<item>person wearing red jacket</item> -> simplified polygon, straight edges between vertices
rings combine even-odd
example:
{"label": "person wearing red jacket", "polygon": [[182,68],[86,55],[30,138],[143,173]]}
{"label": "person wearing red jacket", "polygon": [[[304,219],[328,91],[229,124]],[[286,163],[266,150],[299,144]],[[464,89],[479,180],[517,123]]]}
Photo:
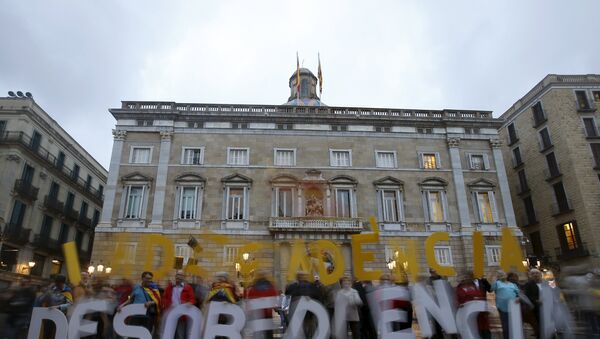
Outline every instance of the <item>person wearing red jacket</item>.
{"label": "person wearing red jacket", "polygon": [[[278,292],[273,283],[268,280],[266,271],[257,271],[255,279],[251,286],[248,287],[246,295],[248,299],[252,299],[266,297],[278,297]],[[257,318],[268,319],[273,318],[273,309],[265,309],[259,313],[253,316]],[[258,338],[273,339],[273,330],[264,331],[264,335],[261,336],[262,333],[259,332],[255,333],[255,337]]]}
{"label": "person wearing red jacket", "polygon": [[[172,306],[175,307],[182,304],[194,305],[196,302],[193,287],[185,282],[185,272],[178,270],[175,276],[175,284],[169,284],[165,290],[162,299],[162,305],[165,310]],[[187,328],[185,317],[180,317],[178,320],[177,326],[175,334],[175,338],[180,339],[184,339],[188,337],[187,332]]]}
{"label": "person wearing red jacket", "polygon": [[[481,279],[475,279],[473,272],[467,272],[462,280],[456,288],[457,299],[459,307],[462,307],[466,302],[478,300],[487,301],[487,293],[491,288],[489,283],[485,278]],[[483,312],[478,314],[477,319],[478,329],[481,339],[490,339],[491,335],[489,321],[487,312]]]}

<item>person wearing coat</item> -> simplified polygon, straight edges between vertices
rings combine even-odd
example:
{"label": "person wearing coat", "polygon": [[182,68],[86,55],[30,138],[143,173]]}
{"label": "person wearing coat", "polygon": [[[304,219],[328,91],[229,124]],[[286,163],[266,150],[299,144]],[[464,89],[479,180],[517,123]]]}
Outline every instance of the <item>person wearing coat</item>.
{"label": "person wearing coat", "polygon": [[[163,295],[161,304],[165,310],[169,309],[171,306],[175,307],[182,304],[194,305],[196,301],[194,291],[191,285],[185,282],[185,272],[178,270],[175,276],[175,284],[169,284],[165,290]],[[188,338],[187,331],[186,317],[180,317],[178,320],[175,334],[175,338],[180,339]]]}
{"label": "person wearing coat", "polygon": [[[344,276],[341,280],[342,288],[337,291],[336,296],[336,303],[341,302],[345,303],[347,306],[345,310],[348,324],[352,333],[352,339],[358,339],[361,337],[360,326],[360,308],[363,304],[358,292],[356,289],[352,288],[352,279],[348,276]],[[337,312],[344,311],[344,310],[336,310]]]}
{"label": "person wearing coat", "polygon": [[[462,307],[466,302],[478,300],[485,301],[487,300],[487,292],[491,290],[491,286],[486,279],[475,279],[472,272],[467,272],[462,280],[456,288],[457,299],[459,307]],[[482,339],[490,339],[491,336],[488,312],[480,312],[477,317],[477,321],[479,334]]]}
{"label": "person wearing coat", "polygon": [[[248,287],[246,295],[248,299],[253,299],[267,297],[278,297],[278,292],[274,285],[267,277],[266,271],[258,271],[252,285]],[[254,319],[273,319],[273,308],[256,311],[257,314],[249,315]],[[254,337],[256,338],[273,339],[273,330],[268,330],[263,332],[255,332]]]}

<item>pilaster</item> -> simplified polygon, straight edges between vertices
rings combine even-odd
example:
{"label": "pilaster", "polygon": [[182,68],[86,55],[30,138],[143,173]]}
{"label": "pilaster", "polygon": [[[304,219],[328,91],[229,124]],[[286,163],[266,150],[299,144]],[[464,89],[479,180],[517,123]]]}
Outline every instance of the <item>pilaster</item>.
{"label": "pilaster", "polygon": [[459,149],[460,142],[460,138],[453,137],[447,139],[448,146],[450,155],[451,165],[458,207],[461,228],[467,227],[471,227],[471,224],[468,203],[464,180]]}
{"label": "pilaster", "polygon": [[162,130],[160,133],[161,141],[159,158],[154,196],[152,215],[152,220],[149,227],[154,228],[163,228],[162,224],[163,218],[166,189],[168,168],[169,162],[171,143],[173,132],[172,130]]}
{"label": "pilaster", "polygon": [[508,181],[504,164],[502,152],[501,148],[502,144],[502,141],[498,139],[490,139],[490,145],[492,149],[498,180],[502,203],[504,208],[505,218],[506,222],[509,227],[517,227],[516,220],[512,203]]}
{"label": "pilaster", "polygon": [[112,218],[114,206],[119,173],[120,164],[124,142],[128,131],[113,129],[112,132],[114,140],[111,158],[109,168],[106,187],[104,193],[104,201],[100,221],[97,227],[112,227]]}

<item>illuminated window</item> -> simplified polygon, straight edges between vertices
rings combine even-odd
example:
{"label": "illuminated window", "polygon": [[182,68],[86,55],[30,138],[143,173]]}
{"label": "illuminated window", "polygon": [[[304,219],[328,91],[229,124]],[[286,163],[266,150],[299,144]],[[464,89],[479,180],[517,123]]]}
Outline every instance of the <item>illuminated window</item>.
{"label": "illuminated window", "polygon": [[427,169],[434,169],[438,168],[438,163],[437,158],[435,153],[423,153],[422,156],[422,168]]}
{"label": "illuminated window", "polygon": [[579,247],[576,239],[575,232],[575,228],[574,223],[570,222],[562,225],[563,230],[566,243],[566,246],[568,250],[573,250]]}
{"label": "illuminated window", "polygon": [[429,221],[434,222],[444,222],[444,213],[442,200],[442,196],[443,192],[441,191],[426,191],[427,200],[427,204]]}
{"label": "illuminated window", "polygon": [[495,217],[495,210],[494,206],[495,204],[494,197],[494,193],[491,191],[484,192],[474,192],[475,200],[477,207],[480,223],[493,223],[497,221]]}

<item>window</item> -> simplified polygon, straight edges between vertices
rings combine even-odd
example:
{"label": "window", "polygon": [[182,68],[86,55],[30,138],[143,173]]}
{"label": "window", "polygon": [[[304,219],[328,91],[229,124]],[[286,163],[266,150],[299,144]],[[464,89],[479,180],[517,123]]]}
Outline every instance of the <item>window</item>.
{"label": "window", "polygon": [[596,102],[600,102],[600,91],[592,91],[593,100]]}
{"label": "window", "polygon": [[534,255],[540,257],[544,255],[544,251],[540,233],[541,232],[537,231],[529,234],[529,239],[530,239]]}
{"label": "window", "polygon": [[563,182],[559,182],[555,184],[554,183],[553,188],[554,192],[556,201],[556,205],[554,209],[554,214],[559,213],[566,212],[570,210],[570,204],[566,195],[564,188]]}
{"label": "window", "polygon": [[198,200],[198,186],[189,186],[191,187],[182,186],[180,188],[179,211],[178,215],[179,219],[196,219],[196,211]]}
{"label": "window", "polygon": [[488,158],[486,154],[468,154],[469,164],[470,169],[475,170],[485,170],[489,169],[489,167]]}
{"label": "window", "polygon": [[192,256],[192,249],[189,245],[185,244],[176,244],[175,247],[175,263],[176,269],[181,269],[185,266],[186,266],[189,260]]}
{"label": "window", "polygon": [[397,167],[396,156],[396,152],[392,151],[376,151],[376,167],[385,168],[395,168]]}
{"label": "window", "polygon": [[24,219],[25,214],[26,206],[25,204],[18,200],[15,200],[10,220],[10,227],[14,229],[22,227]]}
{"label": "window", "polygon": [[445,221],[445,217],[443,199],[443,191],[425,191],[426,207],[426,216],[429,222],[440,223]]}
{"label": "window", "polygon": [[521,155],[520,149],[521,148],[517,147],[513,149],[513,166],[516,167],[522,164],[523,163]]}
{"label": "window", "polygon": [[526,212],[526,213],[528,225],[532,225],[537,223],[537,220],[535,211],[533,203],[531,196],[530,196],[523,198],[524,207]]}
{"label": "window", "polygon": [[578,105],[578,109],[581,110],[588,110],[591,108],[587,95],[586,91],[575,91],[575,93]]}
{"label": "window", "polygon": [[59,192],[60,188],[59,184],[55,182],[52,182],[50,188],[48,196],[48,198],[52,200],[56,200],[58,197]]}
{"label": "window", "polygon": [[486,251],[487,263],[491,266],[496,266],[500,265],[501,257],[501,247],[499,246],[487,246],[485,247]]}
{"label": "window", "polygon": [[515,128],[514,123],[512,123],[507,126],[508,134],[508,141],[509,145],[514,143],[518,141],[518,139]]}
{"label": "window", "polygon": [[27,164],[25,164],[21,179],[24,185],[29,186],[32,184],[33,179],[34,175],[34,171],[35,171],[33,167]]}
{"label": "window", "polygon": [[579,234],[576,222],[574,221],[570,221],[557,226],[557,231],[562,250],[565,252],[578,250],[582,245]]}
{"label": "window", "polygon": [[42,136],[41,135],[38,131],[34,131],[30,142],[30,146],[32,150],[37,151],[39,150],[41,144],[41,140]]}
{"label": "window", "polygon": [[223,249],[223,264],[226,265],[234,265],[238,257],[239,251],[240,246],[224,246]]}
{"label": "window", "polygon": [[146,187],[142,185],[130,185],[126,187],[126,196],[125,219],[138,219],[142,218],[142,209],[143,203]]}
{"label": "window", "polygon": [[75,196],[72,192],[68,192],[67,197],[65,204],[65,210],[67,210],[68,211],[73,209]]}
{"label": "window", "polygon": [[92,178],[90,175],[87,175],[85,187],[86,190],[89,190],[91,186]]}
{"label": "window", "polygon": [[401,220],[400,214],[399,197],[399,192],[395,190],[382,190],[381,192],[382,198],[382,202],[383,222],[397,222]]}
{"label": "window", "polygon": [[87,217],[88,205],[85,201],[82,201],[80,209],[80,217],[83,218]]}
{"label": "window", "polygon": [[248,165],[249,163],[249,149],[247,148],[228,148],[228,152],[227,163],[229,165]]}
{"label": "window", "polygon": [[548,130],[548,128],[543,128],[539,133],[540,140],[539,138],[540,146],[540,150],[542,151],[547,149],[551,147],[553,145],[552,144]]}
{"label": "window", "polygon": [[64,166],[65,158],[65,154],[61,151],[59,151],[58,156],[56,162],[56,166],[58,169],[62,169]]}
{"label": "window", "polygon": [[352,166],[351,150],[330,150],[330,166],[339,167],[347,167]]}
{"label": "window", "polygon": [[435,258],[439,265],[444,266],[452,266],[452,258],[451,247],[449,246],[435,246],[434,249]]}
{"label": "window", "polygon": [[557,162],[556,157],[554,152],[552,152],[548,154],[547,153],[546,158],[548,167],[547,178],[554,178],[560,175],[560,170]]}
{"label": "window", "polygon": [[351,193],[349,189],[336,189],[335,196],[336,206],[335,204],[336,210],[336,216],[338,217],[347,218],[351,217]]}
{"label": "window", "polygon": [[4,135],[6,128],[6,121],[4,120],[0,120],[0,138],[3,138],[4,136]]}
{"label": "window", "polygon": [[590,146],[592,150],[592,154],[595,162],[595,166],[596,168],[600,168],[600,143],[591,143]]}
{"label": "window", "polygon": [[245,228],[248,226],[249,212],[249,191],[251,186],[252,180],[249,178],[239,174],[234,174],[222,179],[224,192],[223,201],[222,218],[224,227],[235,228]]}
{"label": "window", "polygon": [[131,153],[129,161],[130,163],[143,164],[147,164],[151,162],[152,147],[132,147]]}
{"label": "window", "polygon": [[277,166],[295,166],[296,162],[296,150],[294,149],[287,149],[275,148],[274,151],[274,165]]}
{"label": "window", "polygon": [[292,217],[293,213],[293,193],[292,188],[276,188],[277,196],[277,217]]}
{"label": "window", "polygon": [[537,102],[536,104],[532,106],[534,122],[534,126],[538,126],[547,120],[543,109],[542,106],[541,102]]}
{"label": "window", "polygon": [[53,218],[46,215],[44,215],[39,235],[40,240],[47,240],[51,237],[50,236],[52,229],[53,222]]}
{"label": "window", "polygon": [[524,169],[519,171],[518,172],[519,184],[520,189],[519,193],[523,193],[524,192],[529,191],[529,189],[526,174]]}
{"label": "window", "polygon": [[79,178],[80,168],[80,166],[76,164],[74,164],[73,169],[71,175],[72,178],[76,180]]}
{"label": "window", "polygon": [[484,192],[474,192],[474,198],[476,206],[476,209],[478,212],[479,221],[482,223],[487,224],[498,222],[498,218],[496,213],[496,209],[494,195],[494,191],[486,191]]}
{"label": "window", "polygon": [[583,118],[583,121],[586,134],[587,137],[595,137],[599,136],[595,120],[592,116],[592,118]]}
{"label": "window", "polygon": [[439,155],[438,153],[421,153],[420,156],[421,165],[420,167],[424,169],[435,169],[440,168]]}
{"label": "window", "polygon": [[97,192],[99,197],[102,197],[104,188],[104,186],[100,184],[98,186],[98,190]]}
{"label": "window", "polygon": [[183,148],[181,164],[194,165],[199,165],[203,164],[203,148],[202,148],[183,147],[185,148]]}
{"label": "window", "polygon": [[92,227],[94,227],[98,224],[100,216],[100,211],[98,210],[94,210],[93,216],[92,219]]}
{"label": "window", "polygon": [[244,220],[244,208],[245,198],[244,200],[245,195],[244,188],[228,188],[228,195],[227,202],[228,200],[227,209],[227,219],[232,220]]}
{"label": "window", "polygon": [[58,241],[59,239],[59,244],[62,244],[69,241],[69,227],[67,224],[63,223],[61,225]]}

